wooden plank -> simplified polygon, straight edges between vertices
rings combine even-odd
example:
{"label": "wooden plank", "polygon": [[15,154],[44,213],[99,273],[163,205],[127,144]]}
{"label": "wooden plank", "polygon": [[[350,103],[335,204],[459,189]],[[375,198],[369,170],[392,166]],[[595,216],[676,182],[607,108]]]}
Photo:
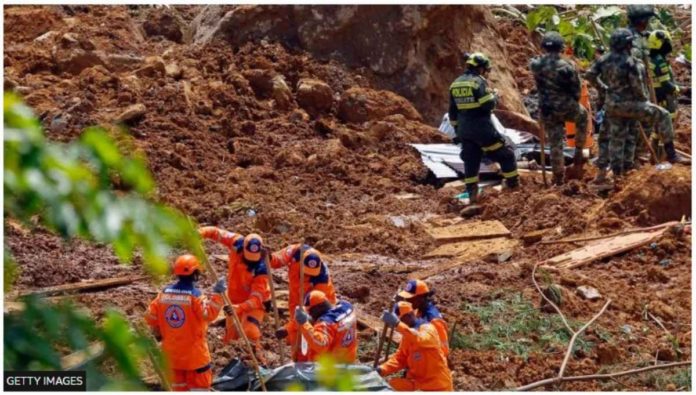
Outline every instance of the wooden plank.
{"label": "wooden plank", "polygon": [[61,365],[62,371],[76,369],[84,365],[90,361],[102,355],[104,351],[104,344],[100,341],[94,341],[86,349],[74,352],[61,358]]}
{"label": "wooden plank", "polygon": [[455,241],[480,239],[500,237],[509,237],[511,233],[500,221],[495,220],[493,221],[478,221],[436,228],[426,228],[425,231],[439,243],[446,243]]}
{"label": "wooden plank", "polygon": [[492,253],[501,252],[507,249],[513,248],[518,244],[517,240],[512,239],[505,237],[497,237],[489,239],[466,241],[441,245],[423,256],[425,258],[449,257],[464,256],[473,259],[482,257]]}
{"label": "wooden plank", "polygon": [[595,261],[601,259],[634,249],[658,239],[666,229],[662,228],[651,232],[642,232],[632,233],[595,241],[587,245],[559,255],[551,258],[543,262],[544,265],[553,265],[562,268],[570,269],[585,265]]}
{"label": "wooden plank", "polygon": [[148,278],[150,276],[144,275],[131,276],[94,280],[87,280],[76,283],[66,284],[34,290],[19,291],[13,295],[18,297],[30,295],[42,295],[44,296],[60,294],[70,292],[78,292],[115,287],[125,285]]}

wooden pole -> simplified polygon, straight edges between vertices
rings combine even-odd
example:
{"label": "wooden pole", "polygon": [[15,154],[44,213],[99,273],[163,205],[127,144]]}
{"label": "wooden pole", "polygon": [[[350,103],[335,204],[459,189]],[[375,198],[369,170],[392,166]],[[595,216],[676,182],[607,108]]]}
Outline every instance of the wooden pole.
{"label": "wooden pole", "polygon": [[386,322],[383,326],[383,328],[379,339],[377,352],[376,352],[373,366],[375,369],[378,367],[380,358],[382,351],[388,328],[386,324]]}
{"label": "wooden pole", "polygon": [[[272,307],[274,312],[275,330],[277,332],[280,328],[280,322],[277,304],[277,300],[276,296],[272,271],[271,263],[268,258],[269,256],[268,249],[264,247],[262,260],[265,260],[267,267],[269,279],[269,283],[271,294]],[[284,339],[279,339],[279,350],[280,360],[281,364],[284,364],[285,358],[285,354]]]}
{"label": "wooden pole", "polygon": [[650,153],[651,157],[651,163],[653,164],[657,164],[658,160],[657,155],[653,149],[652,145],[650,143],[641,123],[638,121],[636,121],[639,128],[639,130],[641,137],[643,141],[646,145]]}
{"label": "wooden pole", "polygon": [[[299,297],[300,295],[299,304],[299,308],[303,309],[305,296],[304,293],[304,265],[302,261],[302,250],[300,253],[300,260],[298,261],[300,274],[299,289]],[[299,327],[298,327],[295,344],[294,343],[293,354],[297,359],[302,352],[301,347],[302,337],[302,333]],[[290,319],[293,319],[294,312],[289,312]],[[299,247],[302,249],[302,246]]]}
{"label": "wooden pole", "polygon": [[386,347],[385,356],[384,361],[386,362],[388,360],[390,353],[391,346],[393,342],[395,328],[393,326],[389,331],[388,339]]}
{"label": "wooden pole", "polygon": [[[265,383],[260,371],[259,364],[252,346],[243,329],[240,321],[232,305],[233,305],[227,293],[223,291],[222,295],[225,305],[230,307],[232,311],[231,317],[236,330],[242,339],[246,349],[251,358],[255,372],[260,382],[261,387],[263,392],[267,391]],[[218,281],[218,277],[213,265],[208,262],[207,255],[203,254],[204,265],[206,266],[206,271],[214,282]]]}

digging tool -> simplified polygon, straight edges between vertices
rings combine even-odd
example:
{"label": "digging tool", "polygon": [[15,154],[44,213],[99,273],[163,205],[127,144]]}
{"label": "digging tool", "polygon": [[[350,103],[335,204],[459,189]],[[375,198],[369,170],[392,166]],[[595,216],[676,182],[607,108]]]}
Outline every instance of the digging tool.
{"label": "digging tool", "polygon": [[545,153],[545,129],[543,124],[540,120],[539,124],[540,128],[540,135],[541,157],[540,161],[541,161],[542,174],[543,182],[545,187],[548,187],[547,177],[546,176]]}
{"label": "digging tool", "polygon": [[379,366],[379,362],[382,351],[385,339],[387,335],[388,325],[387,327],[386,322],[383,326],[378,345],[378,348],[376,353],[374,362],[373,366],[375,369]]}
{"label": "digging tool", "polygon": [[394,334],[395,328],[393,327],[389,329],[388,341],[387,342],[384,360],[385,362],[388,360],[390,353],[391,346],[394,340]]}
{"label": "digging tool", "polygon": [[[280,322],[278,310],[273,277],[271,263],[268,259],[269,254],[267,248],[264,248],[262,254],[262,258],[266,263],[268,272],[271,295],[272,306],[274,311],[275,331],[277,332],[280,328]],[[281,364],[284,364],[285,358],[284,339],[279,339],[279,350],[280,360]]]}
{"label": "digging tool", "polygon": [[[299,291],[299,308],[304,309],[304,265],[302,262],[302,251],[300,254],[299,268],[300,272]],[[293,347],[293,355],[299,357],[299,353],[302,353],[301,347],[302,339],[302,333],[299,327],[298,328],[297,335],[295,343]],[[289,314],[294,314],[294,312],[289,312]]]}
{"label": "digging tool", "polygon": [[[260,382],[261,387],[263,392],[267,391],[264,379],[261,374],[259,364],[250,341],[243,330],[242,325],[236,312],[232,306],[234,305],[229,298],[228,294],[225,291],[222,295],[225,305],[230,307],[233,313],[227,317],[232,319],[236,330],[242,339],[246,349],[251,358],[255,372]],[[206,271],[214,282],[218,280],[218,277],[213,265],[208,262],[207,255],[203,254],[204,265],[208,270]]]}
{"label": "digging tool", "polygon": [[639,129],[641,137],[643,141],[647,147],[650,153],[651,157],[651,162],[652,164],[656,164],[658,163],[658,159],[657,155],[649,141],[647,136],[640,122],[637,122]]}

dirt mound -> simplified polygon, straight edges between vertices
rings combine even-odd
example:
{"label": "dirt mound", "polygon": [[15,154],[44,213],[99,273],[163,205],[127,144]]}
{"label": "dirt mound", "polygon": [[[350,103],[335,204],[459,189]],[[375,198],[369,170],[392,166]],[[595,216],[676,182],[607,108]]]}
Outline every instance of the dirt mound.
{"label": "dirt mound", "polygon": [[609,212],[625,217],[636,217],[640,225],[646,226],[653,225],[669,221],[680,220],[682,216],[691,217],[691,168],[677,165],[666,171],[661,171],[649,166],[631,175],[627,180],[621,191],[610,198],[606,203]]}
{"label": "dirt mound", "polygon": [[279,41],[290,47],[305,50],[318,59],[334,59],[359,70],[378,88],[394,91],[411,101],[430,123],[438,122],[448,106],[447,87],[463,70],[462,52],[486,52],[493,60],[494,66],[490,83],[500,91],[502,97],[501,108],[526,114],[513,72],[508,62],[509,56],[505,46],[498,38],[497,21],[487,8],[479,6],[337,6],[315,7],[314,6],[209,6],[198,15],[193,25],[195,43],[207,43],[221,38],[236,46],[244,45],[250,41]]}

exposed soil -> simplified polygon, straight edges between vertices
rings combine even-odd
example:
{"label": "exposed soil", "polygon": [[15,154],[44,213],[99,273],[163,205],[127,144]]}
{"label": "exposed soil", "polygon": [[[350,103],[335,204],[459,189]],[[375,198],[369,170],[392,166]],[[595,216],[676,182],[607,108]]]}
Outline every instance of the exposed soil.
{"label": "exposed soil", "polygon": [[[193,34],[189,24],[199,15],[200,7],[177,7],[173,18],[166,10],[143,7],[13,7],[5,7],[5,86],[21,93],[40,117],[51,140],[74,140],[87,125],[102,124],[117,132],[112,124],[130,105],[143,104],[145,115],[127,120],[127,137],[146,156],[158,184],[157,198],[195,217],[201,224],[212,224],[242,233],[258,230],[274,249],[302,239],[327,254],[338,293],[376,317],[408,275],[408,267],[434,266],[445,261],[420,259],[435,245],[418,222],[430,215],[457,216],[453,188],[436,189],[424,183],[426,170],[410,144],[448,141],[432,125],[422,107],[366,77],[348,62],[321,59],[297,46],[266,39],[240,44],[233,49],[227,41],[217,39],[206,45],[186,43]],[[679,360],[691,359],[691,235],[668,233],[657,242],[550,278],[562,288],[565,314],[575,321],[586,321],[599,310],[607,297],[614,302],[596,324],[612,340],[604,341],[598,331],[589,330],[585,339],[599,345],[570,359],[568,375],[613,371],[653,362],[656,353]],[[661,172],[647,166],[631,174],[606,200],[586,186],[595,174],[589,167],[584,180],[559,188],[543,188],[540,177],[524,173],[520,191],[487,194],[483,200],[484,212],[478,219],[498,219],[518,238],[528,232],[546,229],[550,239],[616,231],[628,227],[647,226],[691,216],[691,168],[678,166]],[[510,260],[502,264],[476,261],[427,279],[445,316],[461,333],[482,329],[479,320],[461,309],[465,304],[484,304],[508,292],[520,293],[538,306],[540,299],[530,279],[532,264],[573,248],[565,244],[519,245]],[[109,248],[79,241],[66,243],[42,229],[29,230],[9,220],[5,221],[5,243],[22,269],[14,288],[22,290],[142,271],[139,260],[130,266],[121,265]],[[509,388],[556,375],[565,350],[533,353],[526,361],[518,355],[491,350],[455,349],[452,354],[456,390],[492,390]],[[145,282],[73,297],[99,317],[111,306],[137,320],[160,285]],[[497,60],[512,73],[520,91],[532,90],[535,85],[526,67],[536,48],[523,26],[505,21],[497,29],[509,58]],[[222,346],[223,328],[211,328],[210,344],[217,369],[242,352],[240,346]],[[690,153],[690,106],[683,106],[677,128],[678,146]],[[263,322],[265,357],[272,366],[278,363],[271,319]],[[659,326],[645,312],[656,315],[677,340],[681,354],[669,356],[670,344]],[[612,389],[603,383],[579,382],[564,385],[561,389],[578,391]],[[575,294],[579,285],[593,286],[604,296],[599,301],[588,301]],[[657,389],[646,380],[627,378],[621,380],[635,390]],[[374,357],[363,349],[359,360],[367,362]],[[360,338],[366,344],[375,339],[366,331]],[[221,247],[208,245],[211,253],[222,253]],[[356,270],[374,264],[382,270]],[[414,199],[399,199],[405,193],[416,194]]]}

